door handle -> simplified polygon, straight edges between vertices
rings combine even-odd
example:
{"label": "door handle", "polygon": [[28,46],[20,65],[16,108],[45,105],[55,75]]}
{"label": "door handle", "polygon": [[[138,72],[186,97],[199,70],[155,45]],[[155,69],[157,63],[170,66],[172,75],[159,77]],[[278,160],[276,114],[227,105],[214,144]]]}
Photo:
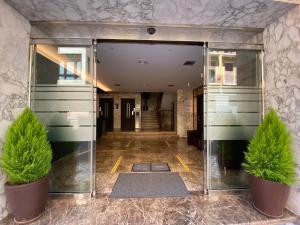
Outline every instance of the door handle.
{"label": "door handle", "polygon": [[132,117],[133,115],[134,117],[135,109],[134,107],[131,113]]}
{"label": "door handle", "polygon": [[108,118],[108,103],[105,103],[105,118]]}
{"label": "door handle", "polygon": [[126,106],[126,118],[129,119],[130,117],[130,110],[131,106],[130,108],[130,103],[127,103]]}

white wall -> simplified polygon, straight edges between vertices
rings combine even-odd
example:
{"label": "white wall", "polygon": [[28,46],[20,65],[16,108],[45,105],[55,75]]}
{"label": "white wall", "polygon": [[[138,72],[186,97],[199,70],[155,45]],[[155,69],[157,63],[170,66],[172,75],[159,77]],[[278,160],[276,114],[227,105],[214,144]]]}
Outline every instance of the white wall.
{"label": "white wall", "polygon": [[[28,77],[29,51],[29,38],[30,26],[29,22],[25,19],[17,12],[9,6],[2,0],[0,0],[0,152],[2,152],[2,144],[4,140],[6,129],[19,114],[26,105],[27,103]],[[6,200],[4,192],[4,184],[6,180],[2,170],[0,173],[0,220],[5,217],[8,213]]]}
{"label": "white wall", "polygon": [[300,6],[298,6],[282,17],[277,21],[266,28],[263,33],[265,49],[265,90],[266,110],[270,105],[278,112],[283,120],[287,125],[293,136],[293,146],[294,156],[296,160],[298,177],[297,182],[292,188],[287,207],[300,216],[300,131]]}

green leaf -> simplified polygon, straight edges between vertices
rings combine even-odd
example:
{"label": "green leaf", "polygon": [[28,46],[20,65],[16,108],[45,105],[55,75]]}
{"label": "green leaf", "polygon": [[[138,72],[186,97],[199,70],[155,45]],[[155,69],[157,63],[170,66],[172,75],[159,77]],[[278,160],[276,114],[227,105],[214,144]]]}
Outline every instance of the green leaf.
{"label": "green leaf", "polygon": [[22,113],[12,124],[7,130],[6,135],[5,142],[3,146],[3,154],[1,160],[1,166],[6,173],[8,178],[8,182],[12,184],[21,184],[33,182],[47,175],[51,169],[52,152],[51,147],[47,139],[47,134],[44,126],[29,108],[26,108]]}
{"label": "green leaf", "polygon": [[245,158],[246,162],[242,164],[246,172],[259,178],[289,185],[292,185],[295,181],[296,173],[295,169],[296,165],[294,161],[291,146],[292,139],[290,134],[287,130],[285,125],[274,110],[270,109],[268,113],[264,118],[263,122],[261,123],[253,137],[248,146],[248,150],[245,154]]}

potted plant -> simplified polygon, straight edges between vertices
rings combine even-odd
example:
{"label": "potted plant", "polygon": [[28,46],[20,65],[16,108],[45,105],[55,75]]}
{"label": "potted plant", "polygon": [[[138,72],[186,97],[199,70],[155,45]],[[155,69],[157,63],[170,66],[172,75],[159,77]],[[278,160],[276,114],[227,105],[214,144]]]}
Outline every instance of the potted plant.
{"label": "potted plant", "polygon": [[45,128],[29,108],[26,108],[22,113],[12,124],[7,131],[3,148],[3,153],[1,161],[1,165],[7,176],[7,182],[5,185],[5,189],[9,206],[14,216],[16,222],[21,223],[31,222],[41,216],[45,208],[47,199],[49,182],[47,176],[51,168],[52,152],[50,145],[47,140],[47,134]]}
{"label": "potted plant", "polygon": [[290,186],[294,183],[296,174],[295,169],[295,165],[291,148],[291,135],[287,130],[284,123],[280,119],[277,114],[273,109],[270,109],[254,135],[248,146],[248,150],[245,154],[245,163],[243,163],[245,170],[250,176],[250,188],[254,207],[263,214],[272,217],[281,217],[287,201],[290,190]]}

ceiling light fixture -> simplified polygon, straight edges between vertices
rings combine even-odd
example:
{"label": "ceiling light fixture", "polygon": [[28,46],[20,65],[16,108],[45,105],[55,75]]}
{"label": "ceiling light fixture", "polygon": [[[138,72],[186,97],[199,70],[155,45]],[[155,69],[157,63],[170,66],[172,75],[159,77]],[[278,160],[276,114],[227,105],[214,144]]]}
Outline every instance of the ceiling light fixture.
{"label": "ceiling light fixture", "polygon": [[137,63],[143,65],[150,63],[149,62],[143,59],[139,59],[138,61],[137,59]]}
{"label": "ceiling light fixture", "polygon": [[186,66],[193,66],[195,63],[195,61],[185,61],[183,65]]}

